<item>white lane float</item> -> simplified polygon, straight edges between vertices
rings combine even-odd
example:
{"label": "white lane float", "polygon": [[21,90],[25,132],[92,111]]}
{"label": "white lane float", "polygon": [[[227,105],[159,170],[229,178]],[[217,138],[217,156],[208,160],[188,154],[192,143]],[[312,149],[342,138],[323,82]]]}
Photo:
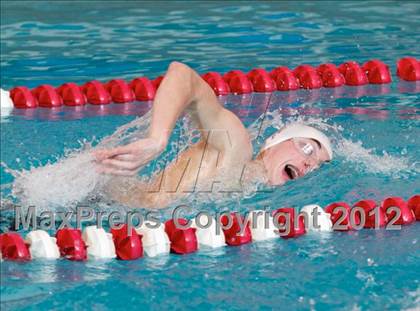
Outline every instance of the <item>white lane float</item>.
{"label": "white lane float", "polygon": [[[307,231],[318,232],[328,232],[332,231],[333,224],[332,223],[330,214],[325,212],[320,206],[315,204],[303,206],[300,213],[306,213],[305,224]],[[315,217],[316,219],[316,224],[315,221]]]}
{"label": "white lane float", "polygon": [[161,254],[168,254],[170,251],[170,242],[168,237],[165,231],[165,227],[163,224],[159,224],[158,226],[154,223],[146,221],[138,228],[136,228],[136,232],[142,236],[142,241],[144,253],[149,257],[153,257],[157,256]]}
{"label": "white lane float", "polygon": [[54,259],[59,259],[60,255],[59,249],[56,243],[56,239],[50,236],[46,231],[42,230],[36,230],[28,233],[25,238],[25,242],[29,247],[29,251],[32,258]]}
{"label": "white lane float", "polygon": [[87,250],[88,258],[92,257],[105,259],[112,258],[116,258],[116,252],[115,247],[111,233],[107,233],[103,228],[99,228],[96,226],[87,226],[83,232],[82,237],[87,246]]}
{"label": "white lane float", "polygon": [[[270,212],[256,210],[249,213],[244,223],[244,218],[236,213],[230,213],[231,223],[230,229],[228,215],[223,215],[220,220],[222,225],[223,235],[217,231],[217,223],[213,221],[214,225],[202,230],[198,229],[198,222],[194,224],[195,228],[175,228],[171,226],[176,222],[172,219],[167,221],[165,225],[146,221],[140,228],[134,230],[143,237],[136,243],[130,243],[131,239],[124,238],[122,242],[120,236],[125,237],[125,233],[114,232],[115,237],[101,228],[94,226],[86,227],[81,236],[79,229],[61,229],[57,231],[57,240],[49,236],[47,232],[39,230],[28,233],[25,241],[18,232],[7,232],[0,234],[0,259],[19,261],[27,261],[33,258],[59,258],[59,247],[62,257],[72,260],[82,260],[86,259],[85,247],[90,258],[116,258],[116,247],[120,253],[124,251],[127,256],[118,256],[123,260],[131,260],[141,257],[140,248],[140,242],[142,242],[144,252],[150,257],[169,253],[174,244],[180,241],[198,243],[204,246],[218,247],[224,245],[223,236],[227,245],[232,246],[237,246],[249,243],[253,240],[259,241],[280,236],[284,238],[295,238],[306,233],[306,231],[325,232],[332,231],[334,223],[342,218],[335,207],[340,207],[345,211],[351,211],[350,206],[344,202],[336,202],[327,206],[328,214],[319,206],[315,204],[304,206],[298,216],[294,208],[280,208],[273,212],[273,217]],[[381,205],[382,210],[390,207],[399,209],[408,218],[401,217],[401,225],[407,225],[414,222],[414,214],[419,222],[420,200],[420,195],[414,195],[407,202],[399,197],[390,197],[385,199]],[[286,223],[289,216],[293,220],[296,215],[300,225],[295,227],[293,221],[289,221],[293,230],[283,237],[280,233],[280,228],[276,228],[273,218],[280,223]],[[197,250],[193,248],[188,248],[185,252],[173,251],[180,255]],[[187,220],[178,218],[178,223],[184,226]],[[362,226],[355,228],[349,226],[343,230],[359,230]],[[188,231],[188,235],[184,236],[178,232]],[[253,216],[255,219],[254,224],[249,224]],[[171,244],[168,234],[173,235]],[[278,217],[276,213],[284,213]],[[363,227],[369,228],[365,222]],[[314,222],[314,215],[318,217]],[[364,208],[362,212],[367,212]],[[186,239],[176,239],[181,237]],[[136,248],[137,253],[133,252]]]}
{"label": "white lane float", "polygon": [[279,236],[278,231],[274,224],[273,218],[268,211],[260,210],[256,210],[249,212],[247,218],[248,224],[251,230],[252,236],[252,241],[261,241],[280,237]]}
{"label": "white lane float", "polygon": [[[201,217],[205,215],[201,215],[196,219],[192,219],[192,227],[196,229],[196,235],[198,242],[199,248],[204,247],[216,248],[226,246],[225,236],[222,230],[220,230],[217,233],[216,221],[213,217],[209,216],[205,216],[208,218],[206,224],[206,221],[201,221]],[[197,223],[198,220],[198,224]]]}
{"label": "white lane float", "polygon": [[0,103],[1,115],[2,117],[9,116],[12,111],[14,107],[14,105],[12,100],[10,97],[10,92],[3,89],[0,89]]}
{"label": "white lane float", "polygon": [[0,96],[1,108],[12,108],[14,107],[12,99],[11,100],[9,91],[7,91],[3,89],[0,88]]}

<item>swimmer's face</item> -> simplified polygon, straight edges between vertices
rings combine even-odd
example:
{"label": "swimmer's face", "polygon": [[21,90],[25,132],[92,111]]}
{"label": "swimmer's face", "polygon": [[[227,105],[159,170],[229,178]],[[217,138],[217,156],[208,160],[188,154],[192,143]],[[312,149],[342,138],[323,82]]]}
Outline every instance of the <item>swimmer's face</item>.
{"label": "swimmer's face", "polygon": [[316,169],[324,162],[328,160],[328,154],[325,148],[316,141],[312,139],[304,138],[293,138],[272,147],[262,152],[260,156],[263,160],[267,173],[268,182],[272,185],[281,185],[287,182],[287,181],[299,178]]}

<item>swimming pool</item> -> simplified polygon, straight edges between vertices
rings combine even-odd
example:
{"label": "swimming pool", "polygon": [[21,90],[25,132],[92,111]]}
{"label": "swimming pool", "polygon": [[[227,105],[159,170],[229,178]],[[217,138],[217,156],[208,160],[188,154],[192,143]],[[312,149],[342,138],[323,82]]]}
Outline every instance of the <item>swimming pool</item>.
{"label": "swimming pool", "polygon": [[[200,3],[192,4],[153,2],[133,3],[111,2],[65,3],[24,2],[1,3],[1,87],[8,89],[16,85],[36,86],[42,83],[57,85],[69,81],[80,83],[93,79],[108,80],[115,77],[129,79],[142,75],[154,77],[163,73],[170,60],[184,61],[200,72],[212,70],[222,72],[234,69],[249,70],[256,67],[272,68],[279,65],[295,66],[305,63],[316,65],[325,62],[340,63],[352,59],[362,62],[377,57],[390,65],[394,73],[396,59],[407,55],[419,58],[419,4],[412,2],[405,3],[377,2],[361,4],[357,2],[271,3]],[[202,309],[282,309],[287,306],[293,309],[419,309],[420,250],[419,245],[420,228],[417,222],[398,231],[370,230],[324,235],[309,234],[293,240],[277,240],[215,250],[203,250],[187,256],[172,255],[129,262],[117,261],[91,261],[80,263],[65,261],[34,261],[24,264],[1,262],[1,309],[77,308],[113,309],[127,307],[150,309],[197,308]],[[269,101],[270,122],[265,135],[283,122],[300,118],[320,126],[331,125],[330,133],[334,135],[337,157],[332,163],[300,180],[287,184],[279,189],[242,198],[218,198],[214,201],[191,199],[191,213],[201,209],[215,211],[228,209],[242,212],[268,205],[272,208],[318,203],[322,206],[340,199],[352,203],[362,198],[382,199],[395,194],[407,198],[419,192],[419,84],[398,81],[394,76],[394,82],[388,86],[344,87],[338,91],[323,89],[317,91],[279,92],[270,97],[260,94],[227,97],[222,100],[253,130]],[[128,106],[90,107],[81,109],[15,111],[1,118],[1,161],[13,171],[54,162],[69,150],[80,147],[80,140],[97,141],[148,110],[150,104],[136,103]],[[3,166],[1,170],[2,197],[8,198],[13,177]],[[10,225],[9,211],[2,211],[1,230]]]}

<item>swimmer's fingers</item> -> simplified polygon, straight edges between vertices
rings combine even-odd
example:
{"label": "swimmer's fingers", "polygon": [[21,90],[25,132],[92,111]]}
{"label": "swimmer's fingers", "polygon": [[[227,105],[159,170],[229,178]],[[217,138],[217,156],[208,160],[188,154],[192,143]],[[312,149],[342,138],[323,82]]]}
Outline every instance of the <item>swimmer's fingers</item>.
{"label": "swimmer's fingers", "polygon": [[137,174],[137,171],[135,170],[128,170],[113,168],[114,167],[99,166],[97,170],[99,173],[106,174],[121,176],[133,176]]}
{"label": "swimmer's fingers", "polygon": [[102,161],[106,159],[114,157],[114,156],[123,154],[123,151],[121,147],[116,147],[118,148],[108,149],[96,150],[92,152],[93,156],[95,157],[96,161]]}
{"label": "swimmer's fingers", "polygon": [[130,144],[125,146],[121,146],[110,149],[105,149],[97,150],[93,151],[93,154],[97,161],[101,161],[110,158],[126,154],[130,154],[133,152],[133,148]]}
{"label": "swimmer's fingers", "polygon": [[123,155],[118,155],[112,158],[114,159],[124,161],[135,161],[136,159],[136,157],[134,155],[130,154],[121,154]]}
{"label": "swimmer's fingers", "polygon": [[110,158],[108,157],[102,158],[102,160],[98,160],[98,158],[96,158],[98,162],[106,161],[106,160],[110,159],[114,159],[122,161],[130,161],[132,162],[136,160],[137,158],[135,155],[131,154],[120,154],[115,156],[114,156]]}
{"label": "swimmer's fingers", "polygon": [[141,165],[141,163],[137,161],[124,161],[113,158],[114,159],[106,159],[102,161],[103,166],[105,166],[112,167],[116,169],[133,170],[137,170]]}
{"label": "swimmer's fingers", "polygon": [[[137,167],[145,164],[154,158],[163,150],[164,146],[157,143],[154,139],[149,138],[145,139],[141,139],[133,143],[124,146],[120,146],[110,149],[95,150],[93,154],[97,162],[101,162],[112,159],[128,162],[136,163]],[[119,163],[113,163],[118,166]]]}

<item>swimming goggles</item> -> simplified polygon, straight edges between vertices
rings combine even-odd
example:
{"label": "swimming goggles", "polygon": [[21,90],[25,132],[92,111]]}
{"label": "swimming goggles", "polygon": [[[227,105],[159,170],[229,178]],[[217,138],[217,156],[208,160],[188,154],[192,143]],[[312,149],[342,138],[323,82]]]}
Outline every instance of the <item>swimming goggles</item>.
{"label": "swimming goggles", "polygon": [[314,161],[318,164],[319,158],[319,148],[314,140],[303,138],[293,138],[292,141],[295,147],[302,156],[306,158]]}

